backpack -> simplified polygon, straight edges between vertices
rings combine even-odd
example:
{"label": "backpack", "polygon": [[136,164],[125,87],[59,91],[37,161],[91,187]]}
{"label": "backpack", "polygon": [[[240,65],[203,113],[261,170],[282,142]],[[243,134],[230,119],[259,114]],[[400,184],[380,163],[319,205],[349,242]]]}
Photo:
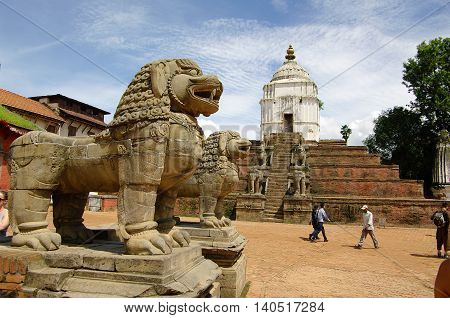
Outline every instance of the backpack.
{"label": "backpack", "polygon": [[433,217],[433,223],[438,227],[443,227],[445,224],[444,216],[442,212],[435,212],[434,216]]}

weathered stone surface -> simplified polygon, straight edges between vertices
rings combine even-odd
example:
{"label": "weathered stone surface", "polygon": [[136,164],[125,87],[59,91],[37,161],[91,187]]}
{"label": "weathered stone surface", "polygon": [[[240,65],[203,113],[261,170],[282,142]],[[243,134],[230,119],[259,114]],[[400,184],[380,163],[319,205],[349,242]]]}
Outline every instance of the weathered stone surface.
{"label": "weathered stone surface", "polygon": [[[234,226],[217,229],[212,229],[200,228],[199,223],[187,222],[181,222],[178,226],[191,235],[192,241],[197,242],[201,245],[203,256],[220,266],[222,270],[222,275],[219,281],[221,286],[221,297],[239,297],[245,285],[246,279],[246,256],[242,254],[247,241],[243,236],[239,234]],[[223,295],[222,290],[226,290]]]}
{"label": "weathered stone surface", "polygon": [[240,257],[232,267],[222,268],[222,275],[219,281],[221,285],[221,298],[235,298],[240,297],[245,286],[246,282],[246,276],[247,258],[243,253]]}
{"label": "weathered stone surface", "polygon": [[220,131],[212,134],[206,139],[200,164],[197,171],[187,182],[183,184],[178,193],[178,197],[192,197],[199,198],[199,206],[200,222],[203,227],[212,228],[218,228],[230,226],[231,221],[224,216],[223,202],[223,198],[232,192],[236,191],[239,183],[239,178],[238,169],[235,163],[237,159],[242,159],[247,157],[251,144],[248,140],[240,137],[239,133],[231,131]]}
{"label": "weathered stone surface", "polygon": [[94,294],[113,295],[123,297],[138,297],[152,287],[148,285],[144,284],[138,284],[126,282],[104,281],[92,280],[81,278],[74,277],[67,280],[61,288],[65,291],[69,291],[72,293],[87,293]]}
{"label": "weathered stone surface", "polygon": [[202,248],[207,247],[232,249],[233,248],[243,249],[246,243],[246,239],[236,230],[235,226],[231,226],[219,228],[203,228],[200,224],[192,222],[182,222],[176,227],[190,234],[192,241],[198,243]]}
{"label": "weathered stone surface", "polygon": [[409,198],[414,198],[423,199],[423,182],[414,180],[384,180],[352,179],[330,178],[311,178],[311,191],[313,195],[334,196],[359,196],[386,197]]}
{"label": "weathered stone surface", "polygon": [[73,269],[51,268],[44,268],[40,269],[36,269],[28,271],[24,284],[28,287],[31,287],[41,289],[46,289],[54,291],[60,291],[63,285],[67,279],[73,275],[74,271]]}
{"label": "weathered stone surface", "polygon": [[[63,267],[72,264],[75,268],[44,267],[27,271],[24,284],[23,291],[21,291],[22,284],[15,284],[0,286],[13,292],[20,291],[28,297],[170,297],[206,297],[214,282],[216,282],[221,274],[221,269],[213,262],[204,258],[201,254],[201,248],[195,243],[188,247],[178,248],[170,255],[161,255],[143,256],[123,254],[123,245],[112,242],[100,244],[89,244],[84,247],[64,247],[60,250],[55,252],[33,252],[40,254],[45,258],[55,260],[54,265],[59,261]],[[78,255],[81,260],[81,268],[79,261],[70,263],[62,260],[61,256]],[[5,275],[21,275],[9,273]],[[45,254],[52,254],[50,258]]]}
{"label": "weathered stone surface", "polygon": [[[129,254],[140,255],[153,255],[170,254],[173,247],[189,246],[189,237],[184,233],[173,231],[173,208],[179,186],[196,171],[199,160],[202,156],[203,133],[195,118],[201,114],[208,116],[219,110],[218,104],[223,88],[222,83],[213,75],[204,75],[196,63],[188,59],[166,59],[144,65],[134,78],[122,96],[113,119],[108,128],[95,136],[82,138],[62,137],[46,132],[31,132],[16,139],[10,146],[11,187],[9,203],[14,235],[12,239],[12,246],[27,246],[37,250],[57,250],[63,241],[70,243],[88,243],[94,234],[83,225],[82,215],[90,191],[118,192],[119,230]],[[60,254],[59,259],[50,258],[49,262],[56,262],[52,266],[78,267],[82,265],[79,257],[72,262]],[[53,200],[55,233],[49,230],[46,218],[51,196]],[[236,148],[240,151],[241,144],[237,141]],[[215,160],[221,153],[212,154]],[[218,149],[225,149],[221,143]],[[227,150],[233,150],[226,144]]]}
{"label": "weathered stone surface", "polygon": [[33,298],[62,298],[64,294],[64,292],[58,291],[57,292],[48,290],[38,290],[38,288]]}
{"label": "weathered stone surface", "polygon": [[221,287],[219,282],[215,282],[211,288],[209,292],[211,298],[221,298],[220,291],[221,291]]}
{"label": "weathered stone surface", "polygon": [[171,255],[155,255],[150,258],[149,257],[141,256],[122,255],[115,259],[115,263],[116,271],[121,272],[134,272],[150,274],[166,275],[171,274],[180,269],[180,264],[187,265],[195,259],[201,256],[201,250],[199,246],[194,245],[185,248],[175,249]]}
{"label": "weathered stone surface", "polygon": [[448,130],[442,130],[439,134],[439,140],[436,146],[436,152],[435,163],[433,169],[433,181],[432,190],[434,197],[439,199],[450,200],[450,136]]}
{"label": "weathered stone surface", "polygon": [[97,252],[95,253],[91,253],[83,256],[83,266],[81,267],[85,268],[94,269],[104,271],[115,271],[115,257],[111,257],[111,253],[103,252]]}
{"label": "weathered stone surface", "polygon": [[236,220],[260,221],[263,217],[263,215],[266,199],[265,195],[258,195],[240,194],[236,201]]}
{"label": "weathered stone surface", "polygon": [[83,266],[83,255],[76,251],[68,251],[63,249],[63,250],[56,251],[52,253],[44,253],[44,258],[46,263],[51,267],[55,267],[75,269]]}

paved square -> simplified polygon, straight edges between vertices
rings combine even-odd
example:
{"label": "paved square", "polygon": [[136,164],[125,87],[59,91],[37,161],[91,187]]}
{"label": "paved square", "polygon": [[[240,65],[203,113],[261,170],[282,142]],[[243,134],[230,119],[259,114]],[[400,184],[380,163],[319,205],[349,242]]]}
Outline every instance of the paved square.
{"label": "paved square", "polygon": [[[246,222],[233,222],[239,230],[249,241],[244,251],[248,258],[247,277],[251,284],[247,297],[418,297],[433,297],[434,280],[439,266],[442,260],[435,257],[435,230],[430,228],[376,228],[376,233],[381,245],[381,249],[375,250],[369,236],[366,241],[363,249],[359,250],[353,248],[360,236],[361,227],[356,225],[325,225],[329,242],[324,243],[322,239],[316,243],[310,243],[307,238],[312,229],[309,225]],[[116,221],[115,213],[95,213],[85,212],[86,224],[91,227],[112,224]]]}

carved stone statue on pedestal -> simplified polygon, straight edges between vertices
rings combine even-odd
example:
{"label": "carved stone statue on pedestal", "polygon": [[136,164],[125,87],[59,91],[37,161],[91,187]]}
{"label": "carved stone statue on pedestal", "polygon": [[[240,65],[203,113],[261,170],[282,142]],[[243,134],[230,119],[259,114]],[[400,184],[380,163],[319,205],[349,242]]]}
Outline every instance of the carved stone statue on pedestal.
{"label": "carved stone statue on pedestal", "polygon": [[[12,245],[29,247],[36,250],[54,250],[59,248],[61,241],[84,242],[91,237],[91,232],[84,227],[82,216],[89,191],[118,192],[118,214],[119,228],[129,254],[171,254],[172,248],[189,245],[189,234],[179,230],[174,230],[173,208],[180,186],[193,175],[202,156],[203,133],[196,120],[200,114],[208,116],[219,110],[218,102],[223,90],[222,84],[216,76],[204,75],[196,63],[188,59],[168,59],[153,62],[142,67],[123,94],[113,119],[108,128],[95,137],[62,137],[46,132],[31,132],[17,139],[11,144],[10,153],[11,188],[9,204],[13,232]],[[49,230],[46,218],[51,196],[53,197],[56,233]],[[202,199],[209,202],[210,197]],[[205,203],[209,208],[212,203]]]}
{"label": "carved stone statue on pedestal", "polygon": [[264,144],[261,144],[257,151],[257,155],[258,165],[261,167],[265,167],[267,163],[267,155],[266,150]]}
{"label": "carved stone statue on pedestal", "polygon": [[249,168],[248,177],[248,181],[247,192],[251,194],[258,193],[259,191],[259,184],[260,170],[255,166]]}
{"label": "carved stone statue on pedestal", "polygon": [[438,199],[449,200],[450,198],[450,138],[449,134],[447,130],[442,130],[439,135],[439,140],[436,146],[436,152],[435,165],[433,171],[433,181],[432,190],[434,197]]}
{"label": "carved stone statue on pedestal", "polygon": [[301,145],[295,145],[292,150],[291,153],[291,160],[290,165],[296,167],[300,167],[306,164],[306,152],[303,146]]}
{"label": "carved stone statue on pedestal", "polygon": [[297,169],[293,172],[294,187],[295,191],[294,194],[296,196],[305,196],[306,194],[306,174],[303,170]]}
{"label": "carved stone statue on pedestal", "polygon": [[224,217],[223,199],[230,193],[236,190],[239,182],[238,168],[234,161],[245,158],[248,156],[251,143],[246,139],[240,137],[239,133],[231,131],[220,131],[212,134],[207,138],[203,151],[203,155],[198,168],[194,175],[185,183],[181,187],[178,193],[178,197],[199,197],[200,223],[205,227],[211,227],[218,228],[231,225],[230,219]]}

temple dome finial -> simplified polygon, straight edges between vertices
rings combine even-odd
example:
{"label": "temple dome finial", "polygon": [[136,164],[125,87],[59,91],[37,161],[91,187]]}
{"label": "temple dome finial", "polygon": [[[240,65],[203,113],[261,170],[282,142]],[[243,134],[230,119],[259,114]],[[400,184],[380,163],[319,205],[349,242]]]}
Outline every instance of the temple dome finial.
{"label": "temple dome finial", "polygon": [[289,45],[289,47],[286,52],[287,52],[286,57],[285,55],[286,60],[290,61],[295,59],[295,55],[294,54],[295,52],[293,47],[291,46],[293,45]]}

